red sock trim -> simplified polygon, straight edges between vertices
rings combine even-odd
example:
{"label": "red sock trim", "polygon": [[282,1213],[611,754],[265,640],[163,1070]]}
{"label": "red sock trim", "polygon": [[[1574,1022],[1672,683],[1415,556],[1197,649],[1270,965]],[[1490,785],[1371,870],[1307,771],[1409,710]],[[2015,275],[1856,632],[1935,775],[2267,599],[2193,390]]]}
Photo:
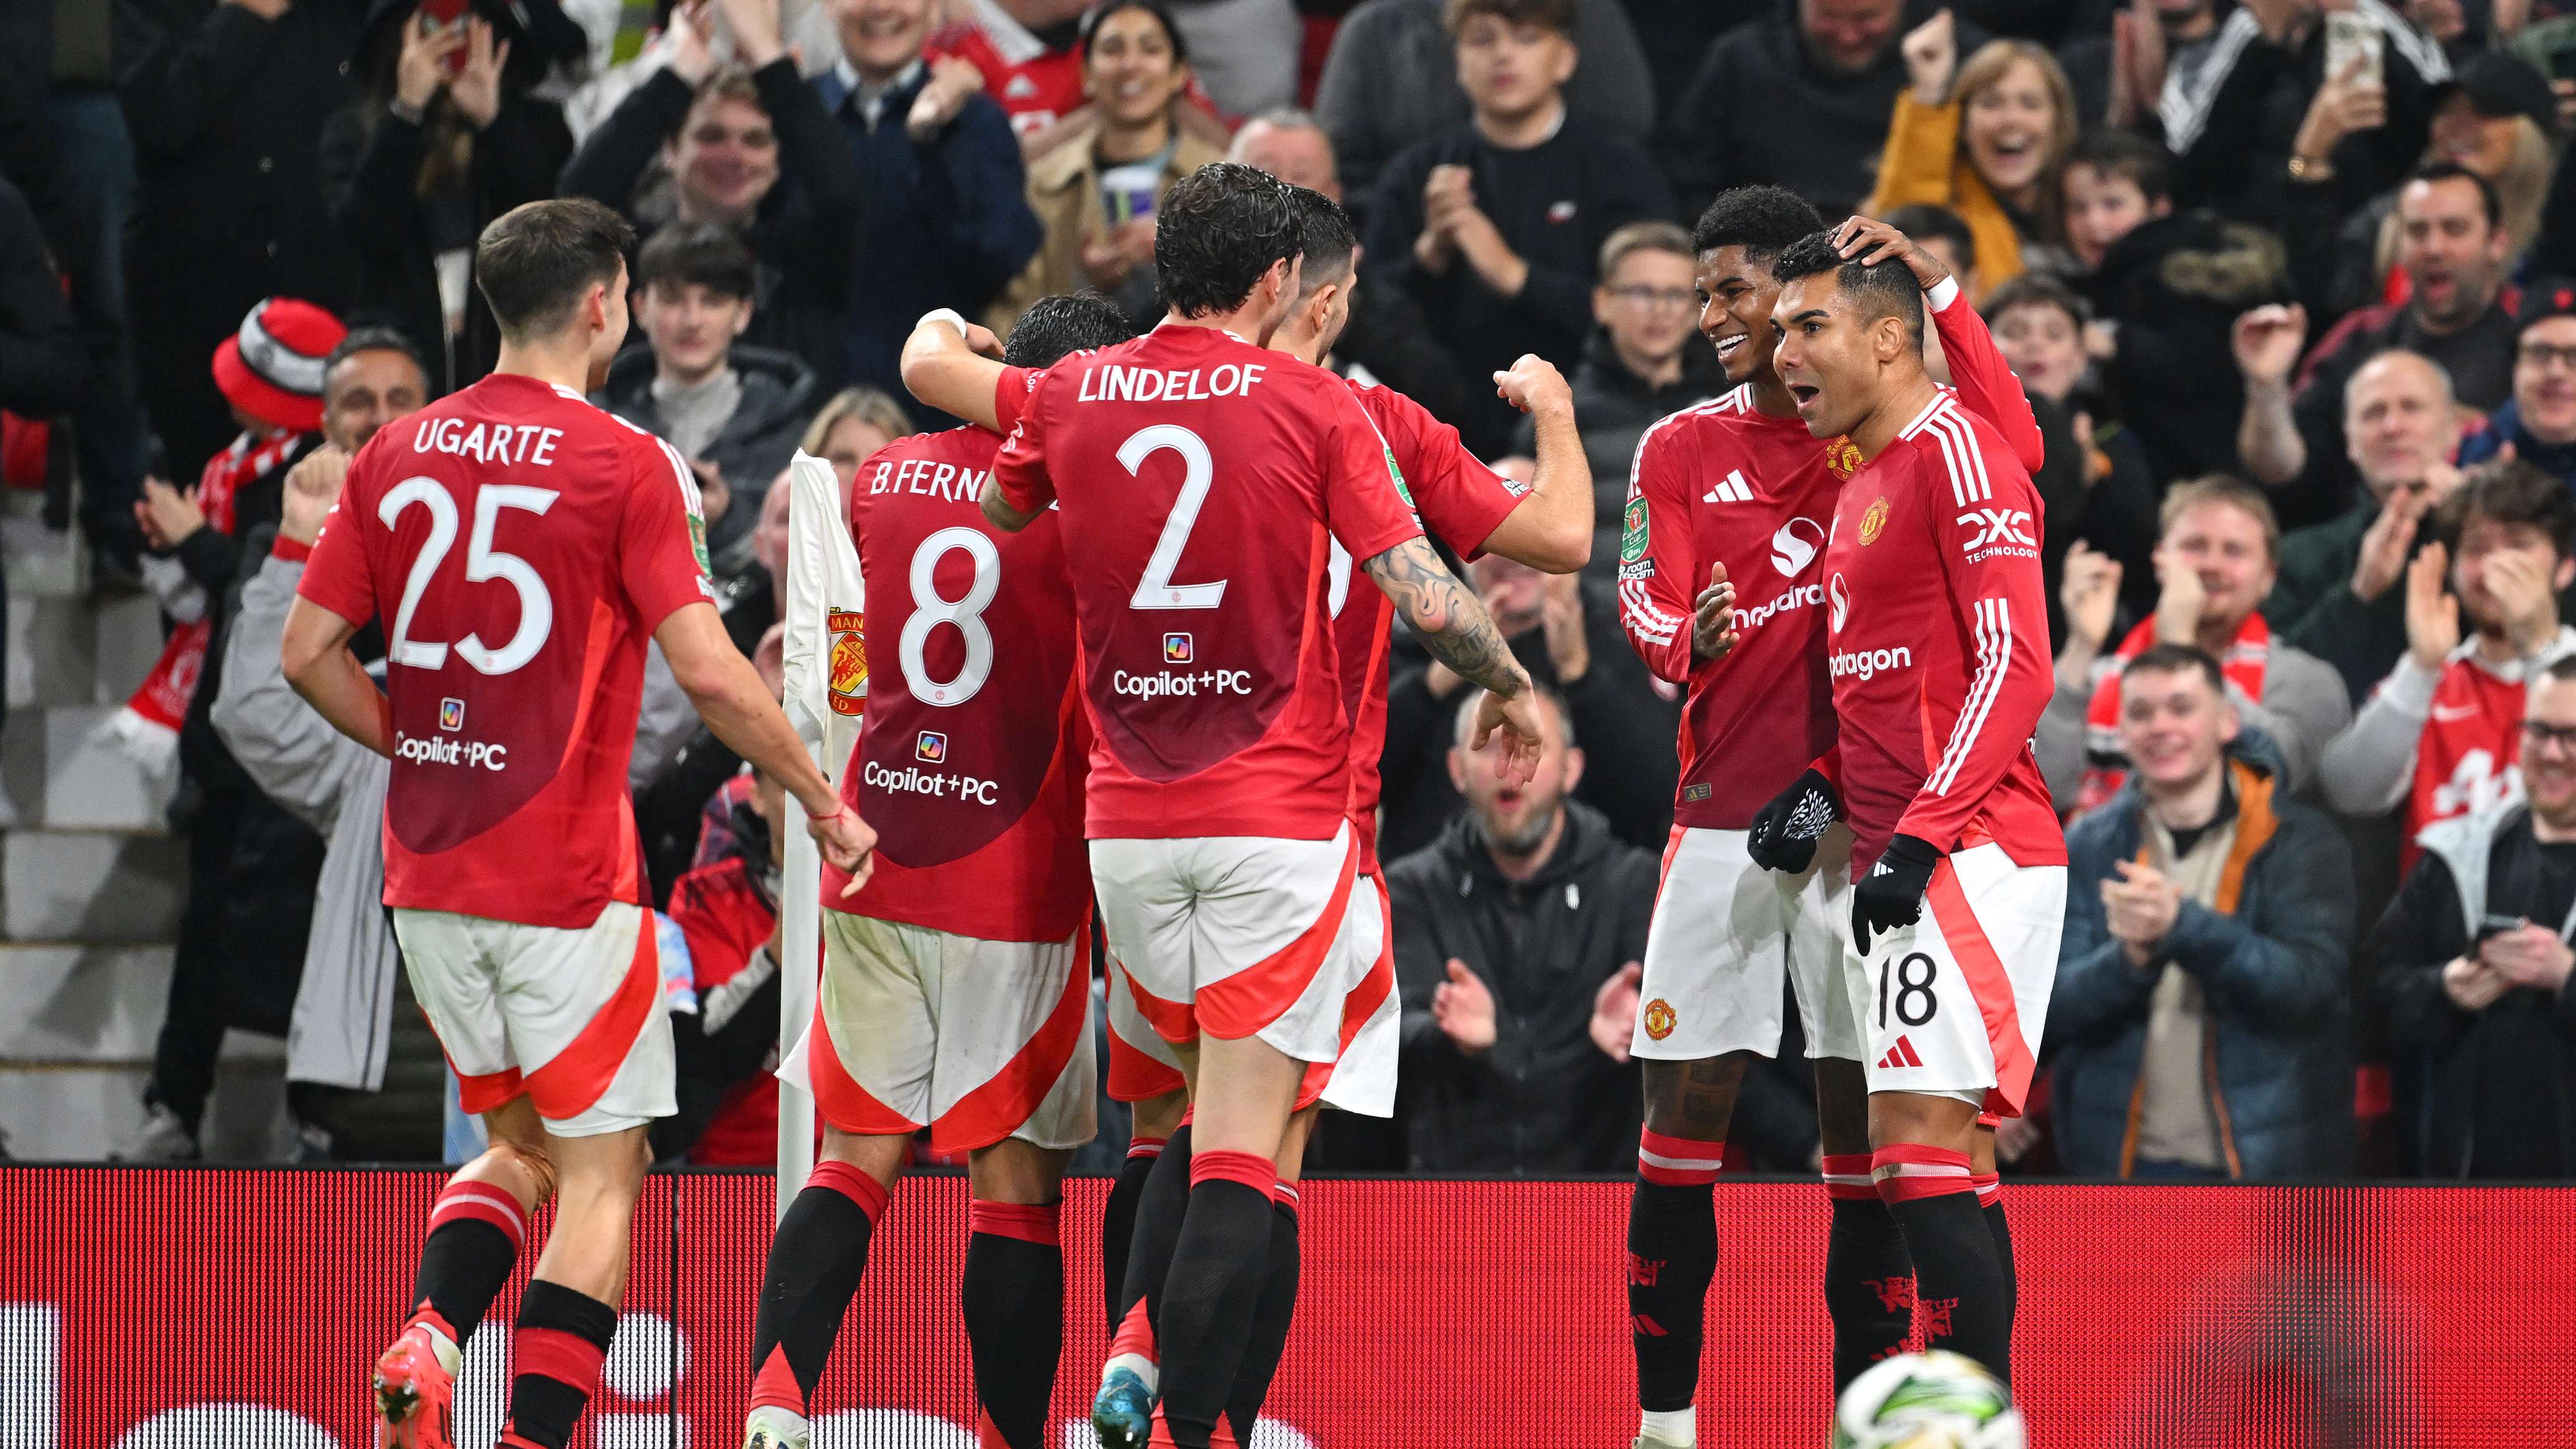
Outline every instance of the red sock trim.
{"label": "red sock trim", "polygon": [[1128,1161],[1140,1158],[1157,1158],[1165,1148],[1167,1139],[1159,1137],[1132,1137],[1126,1155]]}
{"label": "red sock trim", "polygon": [[1821,1174],[1829,1200],[1875,1200],[1878,1195],[1872,1176],[1872,1157],[1868,1154],[1829,1154],[1822,1157]]}
{"label": "red sock trim", "polygon": [[1275,1183],[1272,1193],[1274,1203],[1289,1208],[1293,1214],[1301,1200],[1298,1184],[1282,1180]]}
{"label": "red sock trim", "polygon": [[527,1215],[513,1195],[499,1186],[477,1180],[454,1180],[444,1187],[434,1202],[428,1220],[428,1231],[433,1232],[449,1221],[470,1220],[487,1222],[507,1235],[515,1252],[526,1250]]}
{"label": "red sock trim", "polygon": [[1650,1128],[1641,1130],[1637,1174],[1646,1182],[1668,1186],[1704,1185],[1715,1182],[1723,1171],[1725,1142],[1694,1139],[1657,1133]]}
{"label": "red sock trim", "polygon": [[806,1413],[807,1403],[781,1346],[775,1346],[754,1377],[746,1410],[768,1407],[784,1409],[802,1416]]}
{"label": "red sock trim", "polygon": [[1970,1181],[1981,1206],[1992,1206],[2000,1200],[2000,1173],[1985,1174],[1972,1174]]}
{"label": "red sock trim", "polygon": [[826,1160],[816,1165],[807,1182],[807,1188],[822,1188],[839,1193],[858,1206],[873,1226],[880,1222],[890,1207],[890,1193],[887,1187],[854,1165],[833,1160]]}
{"label": "red sock trim", "polygon": [[969,1219],[970,1233],[1000,1236],[1052,1248],[1060,1246],[1061,1202],[1041,1205],[1007,1204],[970,1199]]}
{"label": "red sock trim", "polygon": [[575,1333],[558,1329],[522,1326],[515,1329],[512,1341],[512,1361],[516,1376],[538,1376],[560,1381],[591,1395],[597,1390],[606,1350]]}
{"label": "red sock trim", "polygon": [[1130,1354],[1159,1363],[1157,1343],[1145,1298],[1140,1297],[1131,1307],[1118,1326],[1109,1347],[1111,1357]]}
{"label": "red sock trim", "polygon": [[1964,1153],[1917,1143],[1895,1143],[1877,1149],[1872,1155],[1872,1172],[1879,1195],[1890,1204],[1956,1193],[1973,1193],[1969,1159]]}
{"label": "red sock trim", "polygon": [[1272,1196],[1278,1181],[1275,1162],[1271,1158],[1243,1151],[1194,1150],[1191,1168],[1191,1183],[1194,1188],[1202,1183],[1219,1180],[1240,1183],[1260,1193],[1266,1198]]}

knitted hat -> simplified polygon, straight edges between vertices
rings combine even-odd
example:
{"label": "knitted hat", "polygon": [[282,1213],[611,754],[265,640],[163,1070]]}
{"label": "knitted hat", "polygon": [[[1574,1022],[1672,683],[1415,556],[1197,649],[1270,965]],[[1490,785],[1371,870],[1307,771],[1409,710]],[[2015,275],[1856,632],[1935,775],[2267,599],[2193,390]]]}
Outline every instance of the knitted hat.
{"label": "knitted hat", "polygon": [[211,368],[217,385],[227,399],[244,412],[272,425],[301,433],[319,430],[327,357],[347,333],[344,325],[324,308],[294,298],[272,297],[254,305],[235,335],[218,345]]}

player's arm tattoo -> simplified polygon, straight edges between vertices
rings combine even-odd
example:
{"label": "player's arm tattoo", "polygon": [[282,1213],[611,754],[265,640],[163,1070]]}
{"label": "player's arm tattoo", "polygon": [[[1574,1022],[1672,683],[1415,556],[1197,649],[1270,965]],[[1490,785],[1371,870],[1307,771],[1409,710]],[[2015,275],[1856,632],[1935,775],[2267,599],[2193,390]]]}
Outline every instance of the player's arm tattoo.
{"label": "player's arm tattoo", "polygon": [[1362,566],[1434,657],[1466,679],[1504,698],[1515,697],[1526,688],[1526,678],[1508,646],[1475,594],[1450,573],[1426,538],[1419,536],[1365,560]]}

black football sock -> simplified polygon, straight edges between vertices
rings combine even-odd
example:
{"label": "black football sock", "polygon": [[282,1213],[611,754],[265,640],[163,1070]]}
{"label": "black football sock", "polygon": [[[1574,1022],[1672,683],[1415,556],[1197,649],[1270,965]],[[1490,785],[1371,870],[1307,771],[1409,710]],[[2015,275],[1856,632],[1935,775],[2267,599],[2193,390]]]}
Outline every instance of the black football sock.
{"label": "black football sock", "polygon": [[748,1408],[780,1407],[801,1415],[806,1413],[845,1313],[863,1275],[870,1238],[891,1200],[887,1188],[851,1164],[828,1160],[818,1164],[779,1225],[768,1258],[757,1305],[753,1357],[754,1378]]}
{"label": "black football sock", "polygon": [[1163,1138],[1133,1137],[1106,1203],[1101,1230],[1102,1276],[1108,1325],[1114,1334],[1121,1316],[1126,1280],[1126,1267],[1131,1253],[1138,1207],[1148,1178],[1166,1145]]}
{"label": "black football sock", "polygon": [[1712,1185],[1722,1171],[1724,1143],[1682,1138],[1645,1130],[1641,1133],[1637,1180],[1632,1189],[1628,1229],[1627,1288],[1640,1408],[1647,1413],[1676,1413],[1693,1408],[1701,1364],[1706,1299],[1720,1251],[1713,1214]]}
{"label": "black football sock", "polygon": [[416,1274],[414,1322],[427,1322],[460,1348],[475,1330],[511,1274],[528,1230],[527,1215],[506,1189],[485,1181],[451,1180],[433,1204]]}
{"label": "black football sock", "polygon": [[1993,1242],[2004,1284],[2007,1337],[2012,1323],[2017,1315],[2017,1274],[2010,1231],[2000,1199],[2000,1174],[1973,1175],[1972,1181]]}
{"label": "black football sock", "polygon": [[1273,1160],[1246,1151],[1194,1151],[1189,1205],[1173,1251],[1169,1277],[1155,1321],[1161,1352],[1161,1414],[1176,1449],[1207,1449],[1252,1334],[1253,1312],[1264,1286],[1276,1180]]}
{"label": "black football sock", "polygon": [[1059,1237],[1061,1204],[1011,1205],[970,1201],[970,1239],[959,1293],[969,1340],[975,1390],[989,1428],[1010,1449],[1045,1449],[1046,1418],[1063,1341],[1064,1269]]}
{"label": "black football sock", "polygon": [[523,1296],[512,1344],[513,1375],[504,1434],[544,1449],[563,1449],[599,1380],[602,1365],[617,1326],[616,1307],[546,1280],[533,1280]]}
{"label": "black football sock", "polygon": [[1252,1330],[1227,1403],[1226,1416],[1237,1444],[1248,1446],[1268,1390],[1282,1359],[1291,1327],[1301,1271],[1297,1193],[1295,1187],[1282,1182],[1276,1189],[1264,1281],[1254,1308]]}
{"label": "black football sock", "polygon": [[1903,1235],[1915,1271],[1918,1309],[1928,1347],[1949,1349],[1971,1356],[2008,1384],[2010,1321],[2005,1283],[1991,1235],[1977,1202],[1965,1153],[1905,1142],[1879,1148],[1872,1156],[1879,1189]]}
{"label": "black football sock", "polygon": [[1150,1170],[1138,1198],[1123,1285],[1116,1299],[1113,1332],[1140,1301],[1146,1305],[1146,1322],[1159,1328],[1160,1307],[1175,1248],[1189,1204],[1192,1162],[1190,1125],[1186,1122],[1173,1133]]}
{"label": "black football sock", "polygon": [[1902,1351],[1911,1334],[1915,1293],[1913,1267],[1896,1220],[1871,1183],[1869,1155],[1826,1155],[1823,1162],[1831,1216],[1824,1275],[1824,1297],[1833,1330],[1832,1366],[1837,1394],[1876,1362]]}

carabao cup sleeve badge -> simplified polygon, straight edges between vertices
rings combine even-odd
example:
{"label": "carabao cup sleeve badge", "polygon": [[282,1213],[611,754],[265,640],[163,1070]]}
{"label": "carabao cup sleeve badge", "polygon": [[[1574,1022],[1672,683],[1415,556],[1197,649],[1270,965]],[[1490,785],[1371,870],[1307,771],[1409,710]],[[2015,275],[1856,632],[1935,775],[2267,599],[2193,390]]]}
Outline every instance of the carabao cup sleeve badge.
{"label": "carabao cup sleeve badge", "polygon": [[835,713],[847,716],[862,715],[867,691],[868,674],[863,635],[863,614],[857,611],[831,611],[827,617],[829,644],[829,704]]}

